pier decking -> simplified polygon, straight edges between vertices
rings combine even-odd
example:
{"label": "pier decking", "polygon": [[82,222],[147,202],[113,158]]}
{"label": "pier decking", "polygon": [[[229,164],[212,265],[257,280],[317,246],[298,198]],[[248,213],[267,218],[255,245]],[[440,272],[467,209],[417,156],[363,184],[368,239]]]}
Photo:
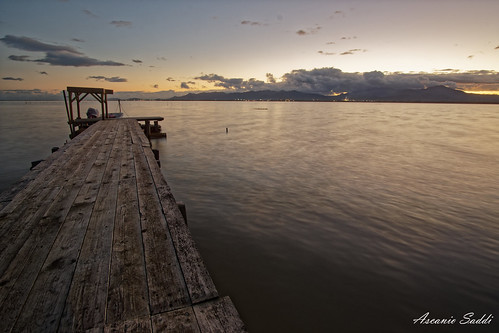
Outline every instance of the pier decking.
{"label": "pier decking", "polygon": [[84,131],[37,166],[16,185],[0,196],[0,332],[241,332],[246,330],[230,298],[219,295],[198,251],[172,194],[158,166],[148,141],[136,120],[130,119],[101,120]]}

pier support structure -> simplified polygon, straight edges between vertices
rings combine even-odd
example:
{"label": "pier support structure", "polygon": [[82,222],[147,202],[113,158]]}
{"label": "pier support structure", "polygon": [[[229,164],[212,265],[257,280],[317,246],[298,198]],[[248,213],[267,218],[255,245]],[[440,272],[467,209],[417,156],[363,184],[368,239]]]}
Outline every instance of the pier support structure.
{"label": "pier support structure", "polygon": [[[109,117],[107,94],[113,94],[113,90],[101,88],[79,87],[67,87],[68,98],[66,98],[66,91],[63,91],[65,101],[69,127],[71,132],[70,136],[71,138],[75,137],[78,133],[78,127],[83,127],[74,122],[78,120],[82,119],[81,114],[80,102],[82,101],[89,95],[93,97],[100,103],[101,107],[101,116],[103,120]],[[75,119],[74,112],[74,101],[75,103],[77,115]]]}

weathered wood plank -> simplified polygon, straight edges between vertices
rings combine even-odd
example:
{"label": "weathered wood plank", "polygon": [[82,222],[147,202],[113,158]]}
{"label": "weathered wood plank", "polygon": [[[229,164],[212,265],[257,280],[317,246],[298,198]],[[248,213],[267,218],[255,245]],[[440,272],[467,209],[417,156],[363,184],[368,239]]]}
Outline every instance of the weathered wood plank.
{"label": "weathered wood plank", "polygon": [[138,144],[144,147],[150,147],[151,145],[149,139],[145,136],[144,132],[140,126],[141,125],[137,122],[132,122],[134,123],[130,123],[132,141],[134,144]]}
{"label": "weathered wood plank", "polygon": [[[120,176],[116,210],[116,215],[109,285],[109,292],[107,306],[107,325],[127,320],[149,314],[149,302],[143,248],[137,192],[137,180],[135,174],[135,168],[132,144],[131,140],[125,140],[125,147],[121,162]],[[126,133],[130,131],[129,123],[126,123]]]}
{"label": "weathered wood plank", "polygon": [[[80,255],[66,302],[59,329],[60,332],[82,331],[96,327],[102,327],[105,323],[105,316],[113,234],[117,199],[121,157],[123,141],[125,140],[124,131],[124,126],[119,126],[106,167],[101,186],[95,199],[95,203],[89,223],[82,246]],[[111,131],[117,131],[114,127]]]}
{"label": "weathered wood plank", "polygon": [[[155,160],[154,155],[148,145],[142,144],[143,148],[143,153],[147,159],[148,167],[152,175],[155,187],[161,203],[163,213],[167,221],[168,230],[172,238],[176,252],[189,293],[191,299],[193,303],[201,302],[218,296],[218,292],[195,245],[194,241],[177,205],[174,197]],[[135,124],[135,134],[132,130],[132,137],[136,142],[143,143],[140,139],[143,135],[139,124]]]}
{"label": "weathered wood plank", "polygon": [[84,87],[67,87],[67,91],[73,93],[79,93],[79,94],[83,93],[87,93],[106,94],[113,94],[113,90],[106,89],[102,88]]}
{"label": "weathered wood plank", "polygon": [[[53,177],[56,174],[61,171],[61,167],[63,166],[67,167],[68,161],[81,159],[84,158],[80,155],[75,154],[81,147],[88,146],[92,146],[98,138],[94,136],[95,133],[105,129],[102,125],[91,128],[79,137],[74,139],[70,145],[66,145],[58,151],[49,156],[46,160],[42,162],[33,169],[35,172],[35,177],[27,175],[33,181],[27,182],[27,186],[26,186],[16,193],[15,197],[4,206],[0,212],[0,216],[4,215],[8,213],[10,214],[22,207],[27,202],[32,202],[26,197],[31,193],[36,193],[38,188],[46,187],[50,181],[59,181],[61,180]],[[68,168],[65,168],[69,172],[72,170]],[[2,235],[1,230],[0,235]]]}
{"label": "weathered wood plank", "polygon": [[[46,231],[42,232],[45,238],[46,250],[51,249],[41,270],[16,324],[15,330],[24,331],[56,331],[64,306],[67,293],[73,274],[81,245],[89,220],[93,204],[75,204],[75,202],[84,202],[88,192],[80,190],[84,182],[87,186],[89,183],[100,184],[106,160],[108,159],[110,150],[104,145],[94,151],[87,149],[86,158],[86,163],[80,165],[75,174],[73,182],[67,186],[70,192],[61,194],[62,201],[57,201],[53,204],[54,208],[46,214],[52,219],[52,225],[60,224],[64,221],[52,246],[50,248],[51,241],[46,238],[51,235]],[[25,278],[18,281],[17,286],[21,288],[31,286],[24,280],[36,278],[36,273],[28,269],[23,271]],[[9,307],[12,303],[9,297]],[[36,266],[32,264],[28,268]],[[17,290],[16,295],[21,293]],[[44,255],[41,259],[45,259]]]}
{"label": "weathered wood plank", "polygon": [[77,154],[77,148],[92,146],[93,148],[99,138],[93,136],[81,143],[77,142],[75,148],[70,147],[66,150],[72,153],[63,154],[44,169],[39,176],[18,193],[4,208],[0,214],[0,276],[5,271],[6,267],[12,259],[13,254],[17,253],[31,233],[33,227],[40,218],[40,214],[44,214],[53,197],[48,196],[55,189],[64,185],[79,166],[86,158],[85,154]]}
{"label": "weathered wood plank", "polygon": [[[12,242],[2,254],[1,265],[8,266],[1,278],[2,284],[0,291],[0,305],[9,315],[0,323],[2,327],[12,325],[15,318],[19,312],[48,253],[51,248],[60,226],[65,218],[82,182],[79,178],[65,180],[66,184],[62,188],[58,186],[45,188],[58,194],[48,198],[49,201],[43,203],[45,211],[44,216],[36,216],[30,228],[23,229],[26,235],[22,238],[23,244]],[[86,164],[81,164],[74,171],[75,175],[86,174],[89,168]],[[94,153],[90,152],[82,158],[92,161]],[[5,259],[8,254],[12,255],[12,260]]]}
{"label": "weathered wood plank", "polygon": [[27,172],[22,178],[15,183],[9,188],[0,194],[0,211],[2,211],[4,207],[12,201],[14,197],[35,179],[44,170],[63,154],[70,145],[65,144],[58,150],[50,155],[44,160],[32,169]]}
{"label": "weathered wood plank", "polygon": [[176,256],[175,250],[167,228],[165,218],[158,203],[158,199],[153,180],[145,157],[143,154],[143,147],[137,143],[133,145],[135,160],[135,164],[138,192],[139,206],[141,217],[142,234],[144,245],[144,250],[147,274],[151,314],[154,314],[171,310],[190,304],[189,296],[185,284]]}
{"label": "weathered wood plank", "polygon": [[[33,231],[49,207],[48,206],[59,193],[62,187],[58,186],[42,188],[38,194],[45,200],[43,201],[37,201],[33,196],[31,205],[26,205],[22,212],[13,215],[15,216],[8,215],[4,218],[0,217],[0,224],[10,224],[10,228],[6,225],[6,230],[11,231],[0,238],[0,276],[2,276],[2,284],[4,279],[3,277],[14,259],[17,257],[23,247],[26,247],[26,241],[33,233]],[[2,299],[0,290],[0,300]]]}
{"label": "weathered wood plank", "polygon": [[159,314],[152,317],[152,324],[154,332],[175,333],[200,333],[199,327],[193,309],[190,307],[186,307],[181,309]]}
{"label": "weathered wood plank", "polygon": [[[89,128],[48,161],[38,174],[24,185],[3,209],[0,218],[12,222],[10,226],[0,225],[0,229],[7,237],[10,231],[15,231],[14,246],[0,238],[6,251],[0,252],[0,265],[4,266],[4,274],[0,276],[0,304],[1,310],[0,331],[61,332],[207,332],[227,331],[244,332],[244,327],[230,299],[219,299],[218,294],[179,211],[172,194],[158,167],[148,141],[135,120],[101,121]],[[24,204],[32,204],[31,208],[20,211]],[[14,221],[13,216],[21,217],[21,221]]]}
{"label": "weathered wood plank", "polygon": [[192,302],[196,303],[204,301],[218,296],[218,292],[197,249],[189,230],[177,205],[174,197],[156,162],[153,154],[150,149],[144,148],[144,153],[147,159],[161,203],[163,212],[166,218],[169,230],[173,240],[177,254]]}
{"label": "weathered wood plank", "polygon": [[193,307],[201,332],[221,332],[234,333],[247,332],[246,328],[230,298],[227,296],[215,300],[199,304]]}
{"label": "weathered wood plank", "polygon": [[107,325],[104,329],[104,333],[153,333],[150,316],[146,316],[148,317],[138,318],[133,320],[129,320],[111,325]]}

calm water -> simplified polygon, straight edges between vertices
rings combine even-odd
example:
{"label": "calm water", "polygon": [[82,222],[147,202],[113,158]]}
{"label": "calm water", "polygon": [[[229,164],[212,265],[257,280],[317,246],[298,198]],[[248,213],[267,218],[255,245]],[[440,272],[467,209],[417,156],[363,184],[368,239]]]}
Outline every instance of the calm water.
{"label": "calm water", "polygon": [[[163,115],[168,139],[153,142],[161,153],[162,169],[177,199],[186,202],[189,226],[221,294],[232,298],[251,332],[498,332],[499,323],[499,106],[481,105],[238,102],[126,102],[122,105],[128,115]],[[0,102],[0,191],[23,175],[32,161],[49,155],[51,147],[63,144],[68,133],[63,103],[52,102],[24,103]],[[457,318],[455,325],[414,325],[412,320],[422,316],[430,311],[430,318]],[[485,314],[495,316],[489,325],[459,325],[459,320],[471,311],[478,320]]]}

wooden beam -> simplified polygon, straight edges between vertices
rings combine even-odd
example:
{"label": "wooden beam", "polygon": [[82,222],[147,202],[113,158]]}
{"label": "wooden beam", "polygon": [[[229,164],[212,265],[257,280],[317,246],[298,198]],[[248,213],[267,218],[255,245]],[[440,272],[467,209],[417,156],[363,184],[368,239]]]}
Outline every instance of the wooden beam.
{"label": "wooden beam", "polygon": [[69,87],[68,85],[67,90],[68,92],[81,93],[94,93],[109,94],[113,94],[113,90],[106,89],[102,88],[80,87]]}

